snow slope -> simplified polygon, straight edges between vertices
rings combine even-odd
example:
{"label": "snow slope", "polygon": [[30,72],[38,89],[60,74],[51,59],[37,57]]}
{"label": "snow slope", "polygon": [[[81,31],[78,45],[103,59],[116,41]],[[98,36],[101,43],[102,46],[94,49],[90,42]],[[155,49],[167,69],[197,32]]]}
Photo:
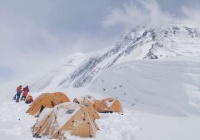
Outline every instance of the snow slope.
{"label": "snow slope", "polygon": [[167,24],[167,25],[157,28],[137,27],[128,32],[121,36],[120,40],[113,46],[109,49],[95,53],[86,61],[81,65],[72,73],[71,73],[69,77],[65,78],[64,82],[59,86],[63,87],[65,85],[76,87],[80,87],[89,85],[94,79],[106,69],[114,65],[132,60],[139,59],[158,59],[177,56],[196,56],[200,55],[200,34],[198,30],[181,25]]}
{"label": "snow slope", "polygon": [[200,116],[200,57],[182,57],[178,58],[157,60],[137,60],[124,63],[115,66],[107,70],[103,73],[91,84],[90,89],[95,92],[100,93],[103,95],[109,95],[115,97],[120,100],[125,102],[128,106],[135,110],[142,111],[148,113],[152,113],[165,115],[172,116],[189,116],[191,115]]}
{"label": "snow slope", "polygon": [[[174,57],[174,58],[158,60],[136,60],[119,64],[107,70],[95,80],[90,87],[91,91],[86,88],[67,88],[59,90],[67,94],[71,100],[76,97],[80,97],[86,95],[92,95],[97,99],[101,99],[110,96],[116,97],[123,102],[122,103],[125,109],[125,113],[122,115],[116,113],[112,114],[101,114],[101,119],[96,121],[101,131],[97,132],[96,137],[88,140],[103,140],[107,139],[124,140],[185,140],[191,139],[196,140],[200,139],[199,131],[200,127],[199,111],[200,67],[200,57]],[[29,106],[21,102],[18,104],[11,100],[13,94],[7,94],[4,99],[0,104],[0,110],[2,115],[0,117],[0,132],[1,138],[10,140],[14,139],[19,140],[24,140],[37,139],[32,137],[31,128],[37,119],[25,113]],[[66,133],[67,138],[71,140],[78,140],[81,138],[72,136]],[[41,92],[31,92],[34,98],[41,94]],[[57,91],[58,89],[52,89],[51,92]],[[11,86],[7,84],[7,89]],[[101,89],[105,87],[105,91]],[[126,92],[126,95],[121,94]]]}
{"label": "snow slope", "polygon": [[[101,119],[97,120],[96,122],[100,129],[97,133],[95,138],[84,138],[84,140],[146,140],[189,140],[187,139],[196,140],[200,139],[199,131],[200,127],[200,121],[199,116],[178,117],[164,116],[151,114],[133,110],[126,108],[126,103],[122,102],[126,112],[122,115],[117,113],[100,114]],[[33,117],[25,113],[29,106],[23,102],[16,103],[12,100],[10,101],[4,101],[0,103],[0,110],[2,115],[0,115],[0,133],[1,139],[10,140],[38,140],[38,138],[33,138],[32,136],[31,127],[36,123],[36,118]],[[62,92],[67,93],[71,100],[75,97],[79,97],[88,94],[93,96],[97,99],[105,98],[107,95],[101,95],[97,93],[89,91],[84,88],[80,88],[76,89],[63,89]],[[71,136],[66,132],[66,137],[70,140],[80,140],[80,137]],[[31,93],[35,96],[39,93]]]}

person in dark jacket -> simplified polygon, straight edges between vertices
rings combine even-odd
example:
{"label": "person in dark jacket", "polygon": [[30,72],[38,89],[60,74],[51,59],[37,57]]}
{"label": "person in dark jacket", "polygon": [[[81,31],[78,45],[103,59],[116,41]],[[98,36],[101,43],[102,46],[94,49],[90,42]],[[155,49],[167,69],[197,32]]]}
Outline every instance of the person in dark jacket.
{"label": "person in dark jacket", "polygon": [[16,102],[19,102],[19,99],[21,95],[22,90],[22,86],[20,84],[19,88],[18,86],[16,90],[17,92],[14,98],[15,100],[16,98]]}
{"label": "person in dark jacket", "polygon": [[23,93],[22,94],[21,101],[24,100],[24,102],[28,94],[29,90],[28,86],[27,85],[24,89],[23,87]]}

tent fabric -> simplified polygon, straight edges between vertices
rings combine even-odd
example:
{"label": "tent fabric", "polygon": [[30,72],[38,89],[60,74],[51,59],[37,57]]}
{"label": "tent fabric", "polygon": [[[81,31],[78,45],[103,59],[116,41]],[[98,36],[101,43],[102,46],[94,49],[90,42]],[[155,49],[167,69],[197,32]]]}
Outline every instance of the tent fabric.
{"label": "tent fabric", "polygon": [[84,101],[81,105],[87,107],[88,110],[94,120],[97,119],[101,118],[100,117],[99,113],[97,111],[93,106],[93,105],[90,101],[86,100],[85,99],[85,103]]}
{"label": "tent fabric", "polygon": [[44,108],[52,108],[56,105],[66,102],[70,102],[69,98],[63,93],[59,92],[54,92],[56,93],[44,93],[37,97],[33,103],[32,103],[30,107],[27,111],[27,113],[31,115],[36,115],[36,113],[38,117],[40,113],[41,113]]}
{"label": "tent fabric", "polygon": [[71,135],[73,135],[83,137],[94,137],[96,133],[97,129],[98,131],[99,129],[94,120],[87,107],[76,103],[71,102],[67,102],[55,106],[54,108],[45,108],[43,112],[40,115],[36,123],[32,128],[33,135],[36,136],[45,136],[49,138],[57,138],[62,139],[60,138],[65,138],[64,135],[67,130]]}
{"label": "tent fabric", "polygon": [[94,100],[94,97],[90,96],[85,96],[80,98],[76,98],[72,101],[74,102],[83,105],[81,106],[86,106],[88,109],[94,120],[95,119],[99,119],[100,117],[100,116],[97,111],[93,106],[93,102],[92,104],[91,101],[94,102],[95,98]]}
{"label": "tent fabric", "polygon": [[30,95],[28,95],[25,100],[26,104],[28,102],[33,102],[33,97]]}
{"label": "tent fabric", "polygon": [[93,105],[96,110],[101,113],[112,112],[110,113],[114,112],[117,112],[122,113],[123,111],[123,109],[121,103],[117,100],[113,98],[105,98],[107,99],[99,100],[95,100]]}
{"label": "tent fabric", "polygon": [[85,101],[86,100],[90,101],[93,105],[93,102],[94,104],[95,98],[89,95],[87,95],[79,98],[75,98],[73,101],[73,102],[80,103]]}

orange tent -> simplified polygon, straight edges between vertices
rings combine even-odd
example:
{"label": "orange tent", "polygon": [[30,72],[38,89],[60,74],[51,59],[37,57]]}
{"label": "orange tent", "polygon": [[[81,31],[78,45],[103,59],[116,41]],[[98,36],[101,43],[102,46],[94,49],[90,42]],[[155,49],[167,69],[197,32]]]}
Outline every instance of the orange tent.
{"label": "orange tent", "polygon": [[59,92],[54,92],[56,93],[44,93],[40,95],[40,96],[36,98],[34,102],[32,103],[30,108],[26,111],[31,115],[36,115],[37,113],[37,116],[41,113],[44,108],[53,108],[54,106],[64,102],[70,102],[69,98],[63,93]]}
{"label": "orange tent", "polygon": [[113,98],[105,98],[107,99],[99,100],[95,100],[95,103],[93,105],[96,110],[101,113],[102,113],[111,112],[109,113],[116,112],[121,112],[122,114],[123,110],[121,103],[117,100]]}
{"label": "orange tent", "polygon": [[25,103],[29,104],[29,103],[33,102],[33,97],[30,95],[28,95],[25,100]]}
{"label": "orange tent", "polygon": [[87,100],[91,102],[93,104],[95,100],[95,98],[89,95],[88,95],[78,98],[76,98],[72,101],[78,103],[86,102],[84,101]]}
{"label": "orange tent", "polygon": [[93,103],[95,99],[93,98],[95,97],[90,96],[86,95],[88,96],[81,97],[77,99],[76,97],[73,101],[74,102],[80,104],[83,106],[86,106],[88,109],[90,113],[94,120],[95,119],[99,119],[100,117],[96,109],[94,108],[92,102],[91,104],[91,100]]}
{"label": "orange tent", "polygon": [[57,138],[62,139],[66,137],[64,135],[67,130],[71,135],[73,135],[83,137],[94,137],[96,133],[97,130],[99,129],[94,120],[89,112],[87,107],[71,102],[67,102],[69,103],[63,103],[58,105],[53,108],[45,108],[44,110],[39,117],[36,123],[32,128],[33,136],[35,137],[44,136],[50,138]]}

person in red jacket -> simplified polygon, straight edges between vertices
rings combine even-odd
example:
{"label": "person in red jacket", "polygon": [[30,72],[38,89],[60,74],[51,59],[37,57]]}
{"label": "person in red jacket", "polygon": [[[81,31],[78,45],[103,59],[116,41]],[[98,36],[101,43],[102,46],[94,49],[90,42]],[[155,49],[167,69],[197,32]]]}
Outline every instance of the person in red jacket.
{"label": "person in red jacket", "polygon": [[22,94],[21,101],[24,100],[25,101],[27,94],[28,96],[29,89],[27,85],[24,89],[23,87],[23,93]]}
{"label": "person in red jacket", "polygon": [[19,99],[21,95],[22,90],[22,86],[20,85],[21,86],[17,87],[16,92],[17,92],[15,96],[14,97],[14,101],[16,98],[16,102],[19,102]]}

